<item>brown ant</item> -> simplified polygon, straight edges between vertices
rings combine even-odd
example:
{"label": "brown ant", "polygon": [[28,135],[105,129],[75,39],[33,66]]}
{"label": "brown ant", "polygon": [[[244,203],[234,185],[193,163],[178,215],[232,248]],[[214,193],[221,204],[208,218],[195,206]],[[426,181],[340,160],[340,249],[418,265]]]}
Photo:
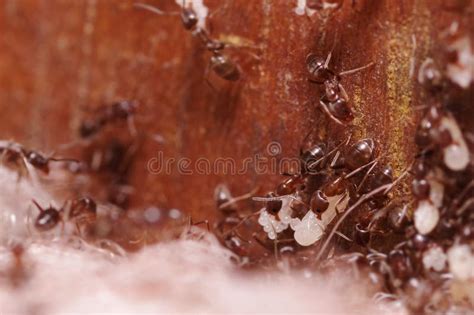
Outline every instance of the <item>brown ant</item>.
{"label": "brown ant", "polygon": [[352,110],[348,104],[349,98],[345,90],[340,82],[342,76],[352,74],[372,66],[374,63],[372,62],[364,66],[350,70],[337,73],[328,67],[332,54],[332,50],[325,60],[313,54],[309,54],[306,59],[306,63],[307,69],[311,76],[309,79],[310,82],[320,85],[324,85],[324,94],[320,100],[320,105],[332,120],[341,125],[345,125],[351,122],[354,118]]}
{"label": "brown ant", "polygon": [[36,151],[31,150],[24,148],[21,144],[9,141],[0,141],[0,158],[4,159],[8,162],[18,165],[24,164],[28,169],[28,165],[30,165],[36,169],[48,174],[50,170],[49,167],[49,162],[71,162],[78,163],[78,161],[73,159],[47,157],[40,153]]}
{"label": "brown ant", "polygon": [[[306,6],[308,9],[315,10],[320,10],[329,9],[336,10],[342,7],[344,0],[307,0],[306,2]],[[352,0],[354,6],[354,0]]]}
{"label": "brown ant", "polygon": [[45,208],[41,207],[34,199],[32,201],[40,212],[36,219],[34,224],[35,228],[41,232],[49,231],[57,226],[61,221],[64,226],[64,216],[66,216],[68,220],[73,220],[76,226],[77,233],[80,233],[80,226],[87,226],[94,223],[96,219],[97,206],[94,200],[88,197],[80,198],[66,201],[62,207],[58,209],[52,206]]}
{"label": "brown ant", "polygon": [[[239,66],[227,56],[222,53],[222,50],[228,46],[226,43],[217,40],[211,39],[207,31],[203,28],[197,25],[198,21],[197,15],[193,8],[185,6],[185,2],[183,1],[180,14],[182,23],[185,29],[194,33],[201,41],[207,50],[212,53],[212,54],[205,72],[206,81],[212,87],[208,80],[209,70],[213,71],[221,78],[227,81],[238,81],[241,76],[241,70]],[[177,15],[177,12],[166,13],[153,6],[141,3],[135,3],[134,6],[154,13],[160,15]]]}
{"label": "brown ant", "polygon": [[137,134],[134,126],[133,117],[138,107],[138,103],[134,101],[119,101],[107,106],[100,108],[95,118],[91,119],[84,120],[81,124],[79,128],[79,135],[82,139],[86,139],[90,138],[95,135],[100,131],[107,125],[115,123],[119,121],[126,121],[128,124],[130,132],[133,135]]}

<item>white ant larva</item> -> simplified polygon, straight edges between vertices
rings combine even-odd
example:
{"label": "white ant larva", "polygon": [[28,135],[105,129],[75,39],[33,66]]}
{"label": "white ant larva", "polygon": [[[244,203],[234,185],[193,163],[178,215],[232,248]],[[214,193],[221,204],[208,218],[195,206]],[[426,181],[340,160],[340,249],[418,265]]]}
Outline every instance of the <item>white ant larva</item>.
{"label": "white ant larva", "polygon": [[440,246],[433,246],[424,252],[423,255],[422,261],[424,266],[426,270],[428,270],[432,269],[438,272],[442,271],[445,267],[446,265],[447,259],[446,255],[443,250]]}
{"label": "white ant larva", "polygon": [[419,233],[424,235],[428,234],[434,230],[439,221],[440,217],[439,211],[430,201],[426,200],[419,201],[419,203],[414,213],[414,224],[416,229]]}
{"label": "white ant larva", "polygon": [[450,169],[454,171],[460,171],[465,169],[470,161],[470,153],[461,131],[455,119],[451,115],[447,115],[442,118],[440,123],[440,127],[446,130],[450,133],[453,142],[443,149],[443,153],[444,161],[445,165]]}

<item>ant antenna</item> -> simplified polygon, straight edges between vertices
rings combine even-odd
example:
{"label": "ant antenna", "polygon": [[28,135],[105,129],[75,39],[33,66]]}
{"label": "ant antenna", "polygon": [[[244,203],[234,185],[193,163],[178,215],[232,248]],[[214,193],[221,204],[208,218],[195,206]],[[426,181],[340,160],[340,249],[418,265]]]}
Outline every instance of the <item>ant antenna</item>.
{"label": "ant antenna", "polygon": [[[153,6],[147,4],[141,3],[134,3],[133,6],[137,8],[146,10],[159,15],[179,15],[179,12],[165,12]],[[184,0],[183,1],[183,9],[184,7]]]}
{"label": "ant antenna", "polygon": [[33,202],[40,212],[43,212],[44,210],[39,204],[36,200],[32,199],[32,203]]}
{"label": "ant antenna", "polygon": [[352,74],[365,69],[370,67],[376,64],[374,63],[376,62],[370,62],[370,63],[364,66],[362,66],[358,68],[353,69],[345,71],[339,73],[339,76],[342,76]]}

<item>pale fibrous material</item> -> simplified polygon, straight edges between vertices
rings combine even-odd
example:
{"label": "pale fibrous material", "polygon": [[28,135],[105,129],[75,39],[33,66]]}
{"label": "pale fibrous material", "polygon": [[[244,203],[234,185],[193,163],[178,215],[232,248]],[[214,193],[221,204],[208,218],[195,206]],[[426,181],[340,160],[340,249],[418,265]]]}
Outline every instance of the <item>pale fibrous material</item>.
{"label": "pale fibrous material", "polygon": [[419,202],[418,206],[415,210],[414,215],[414,224],[416,229],[419,233],[424,235],[428,234],[433,231],[438,223],[440,216],[439,211],[430,201],[424,200]]}
{"label": "pale fibrous material", "polygon": [[449,269],[452,274],[456,279],[464,281],[470,279],[474,281],[474,255],[469,245],[462,245],[458,244],[453,246],[448,250],[447,255],[449,263]]}
{"label": "pale fibrous material", "polygon": [[[42,204],[63,204],[41,187],[31,185],[25,178],[18,181],[16,173],[0,167],[0,218],[7,218],[0,223],[0,314],[79,314],[102,313],[112,314],[203,313],[213,314],[236,313],[250,313],[373,314],[387,311],[388,305],[375,305],[361,283],[347,276],[338,276],[337,272],[329,283],[316,273],[283,270],[245,274],[232,262],[239,258],[223,247],[213,235],[194,227],[192,233],[184,233],[180,239],[148,246],[133,254],[121,250],[119,246],[110,241],[106,249],[87,242],[72,234],[60,234],[47,237],[40,233],[29,233],[25,222],[33,198]],[[24,249],[21,259],[24,270],[20,283],[13,285],[10,274],[15,262],[11,249],[12,244],[21,244]],[[391,314],[407,314],[402,308],[390,309]]]}

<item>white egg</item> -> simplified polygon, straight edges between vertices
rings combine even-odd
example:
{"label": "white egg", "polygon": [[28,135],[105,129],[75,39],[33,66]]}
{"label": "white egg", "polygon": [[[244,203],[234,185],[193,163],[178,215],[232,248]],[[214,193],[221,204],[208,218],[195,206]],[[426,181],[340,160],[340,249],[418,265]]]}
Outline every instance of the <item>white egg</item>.
{"label": "white egg", "polygon": [[418,206],[414,213],[414,222],[416,230],[421,234],[429,234],[436,226],[440,218],[439,211],[431,202],[427,201],[420,201]]}
{"label": "white egg", "polygon": [[469,152],[467,147],[461,145],[455,144],[451,144],[444,149],[444,162],[447,167],[454,171],[460,171],[466,168],[469,163]]}
{"label": "white egg", "polygon": [[432,269],[436,271],[441,271],[445,268],[446,264],[447,258],[446,254],[443,251],[441,247],[437,246],[436,246],[429,249],[423,254],[423,258],[422,259],[424,267],[428,270]]}
{"label": "white egg", "polygon": [[294,236],[296,242],[302,246],[309,246],[313,244],[321,238],[324,232],[324,228],[321,221],[317,219],[316,215],[312,211],[308,211],[301,221],[301,223],[296,225]]}
{"label": "white egg", "polygon": [[454,143],[448,146],[443,150],[444,160],[445,165],[452,170],[459,171],[465,169],[469,163],[470,160],[469,151],[461,130],[458,125],[455,119],[452,115],[447,116],[443,117],[441,121],[441,125],[444,129],[448,130]]}

